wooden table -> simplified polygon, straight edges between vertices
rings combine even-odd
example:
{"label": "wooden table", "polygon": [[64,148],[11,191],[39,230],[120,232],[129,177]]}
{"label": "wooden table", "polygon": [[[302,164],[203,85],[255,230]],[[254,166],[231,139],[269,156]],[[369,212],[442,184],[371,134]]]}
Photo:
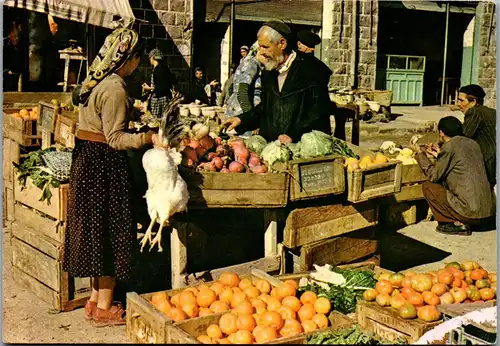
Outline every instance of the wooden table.
{"label": "wooden table", "polygon": [[[79,81],[79,79],[83,62],[88,60],[87,59],[82,53],[78,51],[65,50],[61,50],[59,51],[60,55],[60,59],[64,60],[65,62],[64,75],[64,81],[57,84],[63,86],[63,92],[67,92],[68,90],[69,65],[71,60],[76,60],[80,61],[80,70],[77,79],[77,84]],[[72,85],[70,86],[74,86],[76,85]]]}

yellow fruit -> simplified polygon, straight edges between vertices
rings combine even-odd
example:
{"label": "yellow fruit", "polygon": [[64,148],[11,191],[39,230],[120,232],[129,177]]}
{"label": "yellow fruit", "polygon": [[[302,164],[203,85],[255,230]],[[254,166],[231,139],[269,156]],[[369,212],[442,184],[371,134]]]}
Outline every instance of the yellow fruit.
{"label": "yellow fruit", "polygon": [[388,162],[388,160],[386,156],[381,153],[377,153],[376,156],[374,163],[377,164],[382,164]]}
{"label": "yellow fruit", "polygon": [[346,167],[352,164],[358,164],[358,159],[350,157],[346,159],[344,163],[344,167],[345,165]]}

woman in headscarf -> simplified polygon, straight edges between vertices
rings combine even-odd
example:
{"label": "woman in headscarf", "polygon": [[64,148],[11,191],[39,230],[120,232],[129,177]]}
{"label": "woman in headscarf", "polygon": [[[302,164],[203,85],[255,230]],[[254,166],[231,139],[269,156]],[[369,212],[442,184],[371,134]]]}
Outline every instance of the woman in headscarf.
{"label": "woman in headscarf", "polygon": [[132,103],[126,92],[124,78],[132,73],[138,65],[142,51],[142,42],[135,31],[124,28],[116,30],[108,36],[90,68],[90,72],[83,84],[79,96],[79,128],[73,153],[69,189],[67,223],[63,262],[63,270],[73,277],[90,277],[92,282],[92,294],[85,307],[85,318],[93,321],[95,326],[117,325],[125,323],[123,306],[113,303],[115,280],[125,280],[129,277],[133,252],[137,247],[137,231],[133,222],[130,175],[126,153],[126,149],[136,149],[153,144],[157,146],[162,145],[158,135],[152,132],[137,134],[131,134],[126,131],[133,108]]}
{"label": "woman in headscarf", "polygon": [[146,83],[142,85],[143,89],[151,93],[151,97],[149,103],[149,109],[152,115],[156,118],[160,118],[164,108],[168,101],[172,97],[171,90],[177,82],[164,60],[163,54],[159,49],[155,48],[149,54],[150,63],[153,67],[153,71],[151,75],[151,86]]}

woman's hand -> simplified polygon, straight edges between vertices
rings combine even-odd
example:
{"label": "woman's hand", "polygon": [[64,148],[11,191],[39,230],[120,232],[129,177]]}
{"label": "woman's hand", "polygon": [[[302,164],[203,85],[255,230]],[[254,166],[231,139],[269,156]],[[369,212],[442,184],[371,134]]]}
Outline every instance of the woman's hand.
{"label": "woman's hand", "polygon": [[143,89],[147,90],[151,90],[154,89],[147,84],[148,83],[143,83],[142,86]]}

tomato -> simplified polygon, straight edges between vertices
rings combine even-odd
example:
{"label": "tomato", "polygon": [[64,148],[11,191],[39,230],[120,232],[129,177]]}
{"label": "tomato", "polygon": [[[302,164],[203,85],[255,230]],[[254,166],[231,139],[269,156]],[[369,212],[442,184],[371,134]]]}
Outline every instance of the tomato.
{"label": "tomato", "polygon": [[459,270],[461,269],[461,267],[459,263],[455,262],[451,262],[447,264],[445,268],[455,268]]}
{"label": "tomato", "polygon": [[378,293],[390,295],[392,293],[393,289],[393,287],[390,281],[386,280],[380,280],[376,283],[376,287],[375,288]]}
{"label": "tomato", "polygon": [[398,289],[394,289],[392,293],[391,292],[391,297],[393,297],[401,294],[400,290]]}
{"label": "tomato", "polygon": [[480,289],[485,288],[489,288],[490,286],[490,282],[488,280],[484,279],[479,279],[481,280],[477,280],[475,286]]}
{"label": "tomato", "polygon": [[401,287],[401,284],[402,280],[406,277],[401,273],[394,273],[396,274],[392,274],[388,279],[389,282],[395,287]]}
{"label": "tomato", "polygon": [[406,298],[409,303],[415,306],[418,306],[423,305],[424,301],[424,300],[421,294],[417,292],[414,292]]}
{"label": "tomato", "polygon": [[467,261],[463,263],[462,262],[461,269],[464,271],[470,271],[474,270],[474,265],[472,261]]}
{"label": "tomato", "polygon": [[401,290],[401,293],[405,299],[409,299],[407,298],[412,294],[416,292],[417,291],[415,291],[411,288],[406,287]]}
{"label": "tomato", "polygon": [[452,294],[455,301],[455,303],[460,303],[464,301],[467,297],[467,294],[465,290],[466,289],[453,287],[452,289],[451,287],[450,293]]}
{"label": "tomato", "polygon": [[382,293],[382,294],[377,295],[376,300],[377,304],[383,307],[386,306],[390,305],[390,301],[391,297],[387,294]]}
{"label": "tomato", "polygon": [[457,280],[457,278],[461,280],[464,280],[465,278],[465,274],[464,272],[460,270],[455,270],[457,271],[453,271],[453,275]]}
{"label": "tomato", "polygon": [[452,283],[451,286],[451,287],[455,287],[458,288],[462,286],[462,280],[457,278],[455,278]]}
{"label": "tomato", "polygon": [[441,316],[441,313],[437,310],[435,306],[431,305],[427,306],[425,306],[419,309],[417,314],[419,319],[420,319],[427,322],[433,322],[439,320]]}
{"label": "tomato", "polygon": [[[480,280],[484,278],[485,278],[484,271],[485,270],[479,269],[475,269],[471,272],[470,277],[473,280]],[[486,276],[487,278],[487,275]]]}
{"label": "tomato", "polygon": [[442,283],[447,285],[451,285],[454,280],[454,277],[452,273],[448,272],[442,272],[438,274],[438,279],[439,283]]}
{"label": "tomato", "polygon": [[439,296],[440,296],[449,291],[449,287],[446,285],[442,283],[437,283],[432,286],[431,291],[432,292]]}
{"label": "tomato", "polygon": [[392,308],[396,309],[400,309],[406,302],[405,298],[401,295],[399,295],[390,298],[390,304]]}
{"label": "tomato", "polygon": [[496,283],[497,281],[497,277],[496,273],[489,273],[488,278],[491,282],[492,283]]}
{"label": "tomato", "polygon": [[436,305],[440,304],[440,299],[438,295],[432,292],[426,291],[422,293],[422,297],[423,297],[425,303],[426,303],[429,305]]}
{"label": "tomato", "polygon": [[451,292],[447,292],[440,296],[441,305],[442,304],[453,304],[455,301],[454,297]]}
{"label": "tomato", "polygon": [[480,295],[482,300],[486,301],[489,300],[493,299],[495,296],[495,292],[490,288],[483,288],[479,290]]}
{"label": "tomato", "polygon": [[401,282],[401,287],[406,288],[411,288],[412,283],[411,282],[411,277],[407,276],[405,276],[405,277]]}
{"label": "tomato", "polygon": [[406,319],[412,319],[416,317],[417,317],[417,311],[415,307],[411,304],[407,304],[409,303],[405,304],[399,309],[399,314],[401,318]]}
{"label": "tomato", "polygon": [[474,286],[469,286],[466,290],[467,298],[472,301],[476,301],[481,299],[480,293],[478,288]]}
{"label": "tomato", "polygon": [[416,291],[422,293],[420,292],[428,291],[431,289],[432,285],[432,279],[430,276],[422,274],[417,274],[419,275],[416,275],[411,278],[412,284],[412,288]]}
{"label": "tomato", "polygon": [[367,301],[374,301],[376,298],[378,294],[378,292],[374,289],[368,289],[370,290],[366,290],[363,294],[363,298]]}

